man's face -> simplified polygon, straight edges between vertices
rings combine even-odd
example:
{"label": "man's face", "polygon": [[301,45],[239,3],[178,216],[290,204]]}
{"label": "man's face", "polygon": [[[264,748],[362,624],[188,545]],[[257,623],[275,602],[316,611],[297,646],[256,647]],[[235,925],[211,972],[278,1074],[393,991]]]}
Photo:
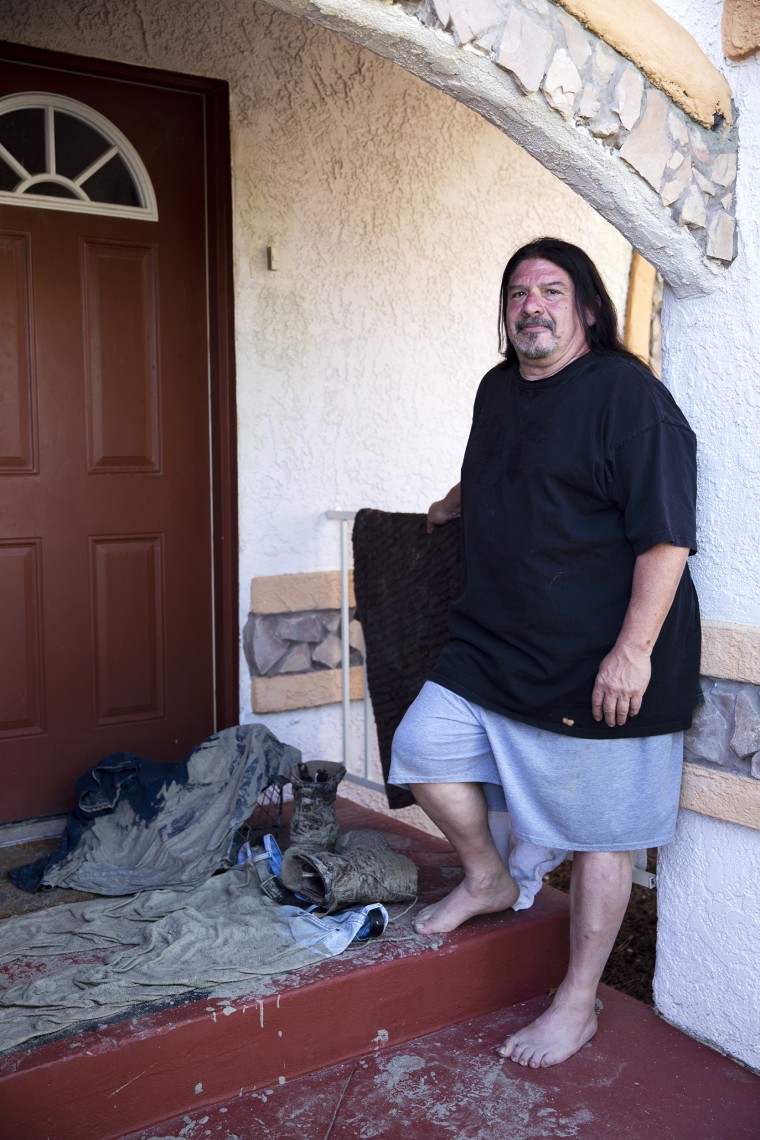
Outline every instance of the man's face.
{"label": "man's face", "polygon": [[508,293],[507,324],[509,339],[517,353],[522,374],[527,379],[535,379],[552,375],[588,350],[585,331],[576,311],[574,286],[568,274],[553,263],[543,258],[525,260],[518,266],[509,282]]}

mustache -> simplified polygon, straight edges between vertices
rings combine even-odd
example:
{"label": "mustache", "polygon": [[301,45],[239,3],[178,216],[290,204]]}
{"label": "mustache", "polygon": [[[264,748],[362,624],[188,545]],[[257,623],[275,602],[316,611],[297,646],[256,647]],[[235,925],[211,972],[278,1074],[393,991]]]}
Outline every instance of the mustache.
{"label": "mustache", "polygon": [[556,329],[555,323],[548,317],[526,317],[519,320],[516,324],[516,331],[520,331],[528,325],[545,327],[554,333]]}

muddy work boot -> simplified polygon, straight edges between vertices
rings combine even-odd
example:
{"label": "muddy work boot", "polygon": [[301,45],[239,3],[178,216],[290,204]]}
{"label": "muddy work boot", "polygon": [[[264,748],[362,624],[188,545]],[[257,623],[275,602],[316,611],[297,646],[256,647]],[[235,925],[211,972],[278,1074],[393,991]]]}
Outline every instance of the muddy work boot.
{"label": "muddy work boot", "polygon": [[290,824],[290,846],[303,851],[333,851],[340,833],[334,807],[338,785],[347,772],[343,764],[324,761],[310,761],[294,764],[290,775],[293,791],[294,806]]}
{"label": "muddy work boot", "polygon": [[349,831],[339,839],[335,851],[306,852],[292,847],[284,853],[281,874],[282,881],[288,888],[328,911],[328,913],[373,902],[397,902],[412,901],[417,895],[417,868],[410,859],[391,850],[383,836],[377,832],[365,830]]}

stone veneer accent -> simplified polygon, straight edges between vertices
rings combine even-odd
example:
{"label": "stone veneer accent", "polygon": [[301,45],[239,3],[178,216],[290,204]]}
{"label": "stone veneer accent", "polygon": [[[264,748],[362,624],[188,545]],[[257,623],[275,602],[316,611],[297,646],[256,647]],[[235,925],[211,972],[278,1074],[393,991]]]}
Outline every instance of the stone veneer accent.
{"label": "stone veneer accent", "polygon": [[705,702],[696,712],[691,729],[686,733],[684,751],[686,759],[709,763],[731,772],[760,779],[760,686],[703,676],[700,681]]}
{"label": "stone veneer accent", "polygon": [[[395,1],[427,26],[451,36],[460,47],[482,53],[507,73],[528,98],[543,98],[550,109],[578,129],[589,133],[614,161],[625,161],[648,185],[679,227],[687,227],[709,259],[728,264],[735,256],[734,194],[737,169],[737,138],[732,125],[729,87],[689,34],[661,11],[653,24],[652,0],[627,0],[626,5],[602,6],[577,0],[426,0],[422,3]],[[566,9],[575,10],[594,30],[588,29]]]}
{"label": "stone veneer accent", "polygon": [[707,620],[702,623],[703,644],[701,666],[701,684],[706,704],[696,712],[691,729],[685,736],[685,762],[681,793],[681,807],[717,819],[760,830],[760,628]]}
{"label": "stone veneer accent", "polygon": [[679,24],[664,12],[656,0],[629,0],[625,3],[601,3],[597,0],[556,0],[569,12],[588,28],[636,65],[653,83],[667,94],[691,117],[711,129],[715,124],[715,115],[730,125],[733,118],[730,87],[725,78],[706,56],[694,38]]}
{"label": "stone veneer accent", "polygon": [[[342,696],[342,652],[340,594],[340,575],[334,571],[260,577],[251,582],[251,611],[243,631],[243,647],[251,674],[251,704],[254,713],[281,711],[341,702]],[[349,577],[349,598],[350,691],[352,700],[363,698],[363,635],[360,623],[354,618],[355,602],[352,573]]]}

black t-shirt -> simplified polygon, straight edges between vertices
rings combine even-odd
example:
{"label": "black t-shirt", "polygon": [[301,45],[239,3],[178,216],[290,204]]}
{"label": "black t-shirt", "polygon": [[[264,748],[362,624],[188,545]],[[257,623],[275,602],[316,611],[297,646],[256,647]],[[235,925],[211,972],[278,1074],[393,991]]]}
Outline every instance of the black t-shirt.
{"label": "black t-shirt", "polygon": [[599,665],[617,639],[630,599],[635,558],[659,542],[695,549],[696,443],[693,432],[665,386],[633,359],[589,352],[546,380],[524,381],[516,365],[499,364],[484,377],[476,397],[472,428],[462,467],[463,594],[449,609],[450,638],[430,678],[475,703],[524,722],[566,735],[590,738],[657,735],[686,729],[699,698],[700,626],[696,594],[687,567],[652,654],[652,677],[638,715],[613,729],[592,719],[591,695]]}

